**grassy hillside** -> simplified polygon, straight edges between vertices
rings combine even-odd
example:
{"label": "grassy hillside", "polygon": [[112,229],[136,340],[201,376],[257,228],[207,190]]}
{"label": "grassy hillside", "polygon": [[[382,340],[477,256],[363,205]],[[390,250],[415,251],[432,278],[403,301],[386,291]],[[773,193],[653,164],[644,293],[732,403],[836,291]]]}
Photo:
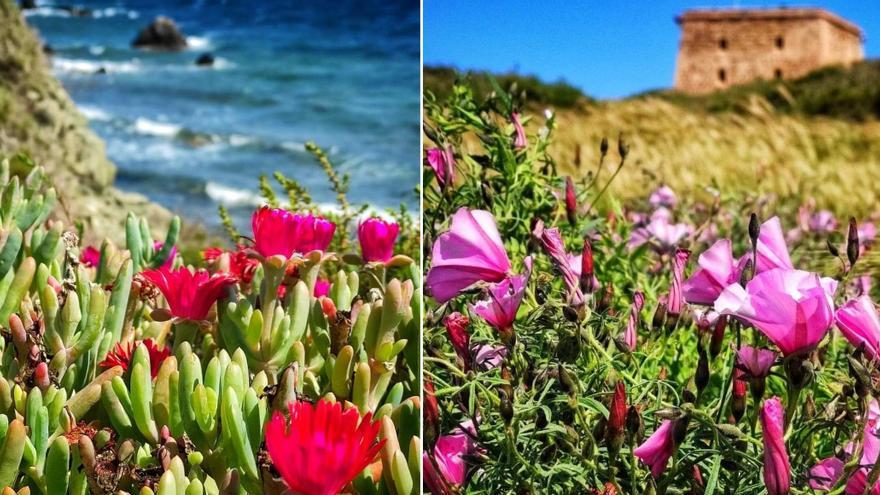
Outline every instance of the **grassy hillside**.
{"label": "grassy hillside", "polygon": [[[815,198],[820,206],[829,208],[840,214],[876,212],[880,180],[880,127],[875,112],[848,112],[849,107],[870,108],[877,101],[878,62],[869,62],[850,70],[827,69],[771,89],[768,83],[758,83],[703,97],[689,97],[669,92],[645,94],[620,101],[596,102],[585,98],[571,106],[554,106],[546,102],[533,106],[527,132],[535,134],[543,123],[542,109],[549,105],[556,109],[557,130],[552,151],[562,173],[584,176],[596,170],[599,142],[604,135],[613,138],[622,132],[631,144],[630,160],[611,189],[622,199],[640,199],[659,182],[666,182],[680,193],[708,197],[707,187],[716,188],[726,193],[773,194],[782,199],[792,196]],[[611,175],[616,160],[606,160],[605,178]],[[426,90],[431,91],[436,78],[426,75]],[[575,171],[575,154],[579,148],[582,166]]]}
{"label": "grassy hillside", "polygon": [[[113,187],[115,168],[106,158],[103,142],[89,129],[87,120],[79,112],[61,85],[51,74],[38,37],[27,25],[12,0],[0,0],[0,157],[6,157],[23,152],[48,171],[58,191],[61,206],[55,215],[69,224],[69,218],[85,219],[87,232],[97,237],[108,236],[115,239],[121,237],[119,228],[127,211],[134,211],[152,218],[151,224],[157,226],[165,223],[158,220],[170,217],[167,211],[149,202],[144,196],[122,193]],[[23,165],[27,161],[15,161]]]}

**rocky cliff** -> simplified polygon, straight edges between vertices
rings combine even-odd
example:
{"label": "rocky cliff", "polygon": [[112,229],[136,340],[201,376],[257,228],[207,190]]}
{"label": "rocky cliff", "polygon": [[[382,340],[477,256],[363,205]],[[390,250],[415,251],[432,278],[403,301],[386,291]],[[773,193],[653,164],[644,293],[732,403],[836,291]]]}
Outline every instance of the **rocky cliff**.
{"label": "rocky cliff", "polygon": [[10,0],[0,0],[0,157],[26,152],[36,163],[46,168],[55,185],[60,200],[54,216],[69,224],[75,219],[84,222],[86,236],[92,243],[104,237],[121,240],[123,220],[128,211],[147,216],[155,228],[171,216],[167,210],[148,201],[144,196],[120,191],[114,187],[115,166],[107,159],[103,142],[88,126],[87,120],[78,110],[62,86],[52,75],[39,38],[26,24],[17,6]]}

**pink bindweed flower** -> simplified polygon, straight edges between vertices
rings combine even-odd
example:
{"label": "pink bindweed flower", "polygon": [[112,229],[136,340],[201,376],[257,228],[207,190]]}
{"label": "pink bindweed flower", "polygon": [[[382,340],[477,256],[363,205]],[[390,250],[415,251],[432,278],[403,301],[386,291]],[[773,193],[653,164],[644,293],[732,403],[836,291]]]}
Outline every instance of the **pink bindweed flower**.
{"label": "pink bindweed flower", "polygon": [[788,456],[785,445],[784,434],[784,409],[778,397],[773,397],[765,401],[760,415],[763,431],[764,455],[764,465],[763,469],[764,481],[768,495],[786,495],[790,493],[791,470]]}
{"label": "pink bindweed flower", "polygon": [[576,307],[581,306],[586,302],[580,287],[580,275],[572,265],[580,265],[580,263],[572,263],[570,256],[565,250],[564,242],[560,234],[558,228],[553,228],[545,228],[541,233],[541,239],[544,250],[553,260],[554,264],[561,273],[563,277],[563,281],[566,287],[568,304]]}
{"label": "pink bindweed flower", "polygon": [[752,324],[768,337],[786,356],[815,348],[829,330],[833,320],[833,295],[838,282],[829,278],[821,278],[818,274],[797,270],[773,269],[756,275],[744,288],[738,283],[728,286],[716,301],[714,307],[719,314],[731,315]]}
{"label": "pink bindweed flower", "polygon": [[692,227],[683,223],[672,224],[672,214],[666,208],[660,208],[651,215],[649,222],[645,225],[634,229],[631,233],[629,244],[629,248],[635,248],[649,242],[656,250],[663,253],[672,251],[679,242],[691,233]]}
{"label": "pink bindweed flower", "polygon": [[630,351],[635,351],[637,346],[637,334],[640,318],[641,311],[644,305],[645,298],[643,293],[640,291],[635,291],[633,295],[633,299],[626,328],[625,329],[622,340]]}
{"label": "pink bindweed flower", "polygon": [[455,312],[448,315],[444,320],[444,324],[450,341],[456,353],[462,360],[466,370],[470,369],[471,354],[470,345],[470,334],[468,330],[469,322],[468,317],[459,312]]}
{"label": "pink bindweed flower", "polygon": [[378,218],[369,218],[360,223],[358,227],[358,238],[360,245],[363,260],[367,262],[380,262],[384,263],[391,259],[394,253],[394,245],[399,232],[399,225],[394,222],[387,222]]}
{"label": "pink bindweed flower", "polygon": [[525,275],[512,276],[490,287],[488,291],[488,298],[471,305],[471,310],[485,320],[502,335],[510,335],[519,308],[523,298],[530,274],[528,271]]}
{"label": "pink bindweed flower", "polygon": [[830,457],[820,461],[809,470],[809,485],[813,490],[828,491],[833,487],[844,474],[844,462],[840,459],[836,457]]}
{"label": "pink bindweed flower", "polygon": [[872,244],[875,239],[877,235],[877,231],[876,227],[874,223],[870,221],[859,223],[857,231],[859,237],[860,245],[864,247]]}
{"label": "pink bindweed flower", "polygon": [[673,276],[670,288],[669,297],[667,303],[667,313],[673,315],[679,315],[683,307],[682,287],[684,271],[690,256],[690,251],[679,247],[675,252],[672,262],[672,272]]}
{"label": "pink bindweed flower", "polygon": [[514,111],[511,116],[511,120],[514,126],[515,130],[515,134],[514,147],[517,149],[522,149],[528,147],[528,141],[523,127],[521,121],[519,112]]}
{"label": "pink bindweed flower", "polygon": [[568,220],[571,225],[575,225],[577,221],[577,211],[578,209],[576,192],[573,180],[571,176],[567,176],[565,183],[565,207]]}
{"label": "pink bindweed flower", "polygon": [[372,421],[372,413],[367,413],[362,418],[357,409],[353,407],[343,411],[342,404],[321,399],[314,404],[299,400],[288,404],[290,422],[277,410],[266,425],[265,442],[269,457],[287,486],[292,492],[303,495],[336,495],[375,459],[385,441],[376,441],[381,423]]}
{"label": "pink bindweed flower", "polygon": [[754,379],[762,379],[767,377],[770,373],[772,367],[776,361],[777,353],[771,350],[744,345],[737,350],[736,365],[737,369],[742,370],[747,378]]}
{"label": "pink bindweed flower", "polygon": [[445,482],[454,487],[461,487],[466,483],[468,467],[465,459],[477,452],[478,448],[474,439],[476,432],[472,422],[468,421],[458,426],[453,433],[440,436],[436,443],[432,454],[439,474]]}
{"label": "pink bindweed flower", "polygon": [[100,260],[101,256],[99,250],[92,246],[86,246],[83,250],[80,256],[80,263],[81,263],[88,267],[96,267],[100,264]]}
{"label": "pink bindweed flower", "polygon": [[756,275],[775,268],[794,269],[792,264],[779,218],[773,217],[761,224],[757,245]]}
{"label": "pink bindweed flower", "polygon": [[329,246],[335,232],[336,224],[318,216],[295,214],[282,209],[264,206],[254,212],[252,219],[252,225],[254,240],[254,249],[264,257],[279,255],[288,259],[296,253],[306,254],[314,250],[325,251]]}
{"label": "pink bindweed flower", "polygon": [[836,231],[838,227],[838,223],[833,213],[827,210],[821,210],[811,215],[808,226],[811,232],[820,233],[827,233]]}
{"label": "pink bindweed flower", "polygon": [[436,148],[431,148],[426,151],[426,160],[429,166],[433,171],[441,190],[455,183],[455,164],[452,146],[448,146],[444,149]]}
{"label": "pink bindweed flower", "polygon": [[649,199],[649,204],[654,208],[661,208],[659,207],[674,209],[677,203],[677,197],[674,191],[668,185],[662,185],[651,192]]}
{"label": "pink bindweed flower", "polygon": [[205,319],[211,307],[221,296],[225,288],[235,283],[237,279],[227,274],[210,274],[204,270],[199,270],[194,273],[184,266],[173,270],[164,267],[159,269],[145,270],[141,275],[159,289],[167,301],[171,315],[178,318],[197,321]]}
{"label": "pink bindweed flower", "polygon": [[[867,493],[874,495],[880,494],[880,481],[874,484],[870,491],[866,491],[870,471],[880,456],[880,408],[875,398],[869,404],[865,426],[862,432],[862,454],[858,465],[859,467],[846,481],[844,494],[849,495],[863,495]],[[845,465],[849,462],[855,448],[855,443],[850,441],[838,456],[824,459],[820,461],[809,470],[808,476],[810,488],[821,491],[828,491],[838,484],[846,472]]]}
{"label": "pink bindweed flower", "polygon": [[484,371],[496,368],[501,365],[508,352],[507,347],[502,345],[498,346],[486,345],[481,345],[476,347],[476,351],[474,361],[476,367]]}
{"label": "pink bindweed flower", "polygon": [[880,358],[880,319],[875,306],[870,297],[863,295],[846,303],[838,309],[835,315],[835,321],[837,326],[849,342],[856,348],[861,350],[874,359]]}
{"label": "pink bindweed flower", "polygon": [[675,420],[664,420],[653,434],[633,451],[633,454],[644,462],[651,470],[652,475],[656,479],[660,477],[665,470],[669,460],[675,451],[674,430]]}
{"label": "pink bindweed flower", "polygon": [[453,215],[450,230],[439,236],[432,247],[432,264],[426,278],[426,290],[439,303],[445,303],[463,290],[478,282],[499,282],[508,276],[511,266],[492,214],[486,211],[461,208]]}
{"label": "pink bindweed flower", "polygon": [[698,269],[684,283],[682,287],[682,293],[686,302],[693,304],[712,306],[720,294],[730,285],[739,281],[741,273],[741,268],[733,257],[731,240],[727,239],[721,239],[698,257]]}
{"label": "pink bindweed flower", "polygon": [[171,351],[167,347],[159,348],[152,339],[146,339],[141,342],[137,342],[117,343],[115,347],[107,354],[104,360],[99,363],[99,366],[103,368],[112,368],[119,365],[123,370],[127,370],[131,367],[131,362],[135,349],[142,343],[146,348],[148,352],[150,363],[150,371],[152,379],[156,377],[164,360],[171,355]]}
{"label": "pink bindweed flower", "polygon": [[[588,293],[592,293],[599,289],[600,283],[593,270],[592,263],[592,252],[586,253],[585,251],[583,254],[567,253],[566,257],[569,268],[579,281],[579,286],[582,292]],[[586,275],[584,271],[585,265],[588,270]],[[585,257],[589,257],[589,261],[585,261]]]}

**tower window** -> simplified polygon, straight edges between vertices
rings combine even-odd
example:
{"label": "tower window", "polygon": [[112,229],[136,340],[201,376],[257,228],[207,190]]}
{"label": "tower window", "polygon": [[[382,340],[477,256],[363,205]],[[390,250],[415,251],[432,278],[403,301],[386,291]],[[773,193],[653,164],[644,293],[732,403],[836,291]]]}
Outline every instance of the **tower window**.
{"label": "tower window", "polygon": [[719,46],[721,50],[726,50],[728,47],[728,43],[726,39],[725,38],[721,38],[719,42]]}
{"label": "tower window", "polygon": [[723,69],[719,69],[718,74],[718,78],[720,82],[725,82],[726,80],[726,71]]}
{"label": "tower window", "polygon": [[777,69],[774,70],[774,77],[777,79],[781,79],[783,76],[782,70],[777,68]]}
{"label": "tower window", "polygon": [[782,49],[784,46],[784,40],[782,36],[778,36],[775,40],[775,45],[778,49]]}

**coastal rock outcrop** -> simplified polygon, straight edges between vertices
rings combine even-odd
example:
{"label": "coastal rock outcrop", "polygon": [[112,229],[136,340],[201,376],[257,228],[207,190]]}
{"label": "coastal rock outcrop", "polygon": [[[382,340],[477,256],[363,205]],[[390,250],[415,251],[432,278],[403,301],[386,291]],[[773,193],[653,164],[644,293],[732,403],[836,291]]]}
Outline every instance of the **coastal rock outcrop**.
{"label": "coastal rock outcrop", "polygon": [[172,51],[181,50],[187,47],[187,42],[185,37],[177,25],[171,18],[160,16],[155,19],[147,26],[143,28],[132,42],[132,46],[162,50],[167,50]]}
{"label": "coastal rock outcrop", "polygon": [[118,242],[123,238],[122,227],[128,210],[147,217],[155,228],[163,228],[170,216],[170,212],[141,195],[123,192],[114,187],[116,168],[106,157],[104,143],[89,127],[87,119],[80,113],[60,83],[50,72],[41,41],[27,25],[13,0],[0,0],[0,158],[22,152],[26,153],[38,164],[45,167],[60,197],[54,216],[71,226],[73,218],[84,220],[87,239],[94,242],[106,236]]}

